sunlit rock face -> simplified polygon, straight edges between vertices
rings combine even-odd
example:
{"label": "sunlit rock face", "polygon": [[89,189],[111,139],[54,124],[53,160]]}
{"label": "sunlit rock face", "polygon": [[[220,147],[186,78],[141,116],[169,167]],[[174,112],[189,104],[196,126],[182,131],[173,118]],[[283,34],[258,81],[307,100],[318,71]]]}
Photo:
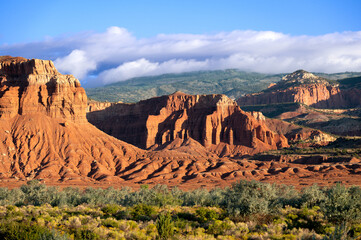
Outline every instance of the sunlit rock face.
{"label": "sunlit rock face", "polygon": [[303,70],[299,70],[291,74],[284,76],[280,82],[259,93],[249,94],[238,99],[237,102],[240,106],[250,105],[273,104],[278,103],[297,102],[318,108],[349,108],[361,106],[361,98],[359,98],[361,92],[361,88],[357,87],[344,89],[340,88],[339,84],[333,83],[325,79]]}
{"label": "sunlit rock face", "polygon": [[241,110],[236,103],[224,95],[217,94],[213,95],[190,95],[179,92],[169,95],[145,100],[135,104],[126,104],[122,103],[114,104],[101,110],[88,112],[88,117],[89,121],[102,130],[120,139],[133,144],[142,148],[154,148],[168,143],[176,139],[184,139],[192,138],[207,148],[219,153],[225,148],[231,149],[230,152],[247,153],[264,151],[270,149],[275,149],[288,146],[287,140],[284,136],[274,133],[265,126],[262,121],[258,120],[252,115]]}

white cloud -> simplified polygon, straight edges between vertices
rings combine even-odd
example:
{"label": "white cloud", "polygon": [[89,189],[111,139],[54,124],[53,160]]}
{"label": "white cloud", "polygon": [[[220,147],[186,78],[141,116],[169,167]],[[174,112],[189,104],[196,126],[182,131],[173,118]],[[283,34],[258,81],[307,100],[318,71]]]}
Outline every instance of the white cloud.
{"label": "white cloud", "polygon": [[137,38],[125,28],[111,27],[102,33],[81,33],[74,36],[50,38],[43,42],[18,45],[8,45],[0,46],[0,51],[20,53],[25,52],[32,57],[53,56],[56,66],[61,72],[70,73],[81,79],[86,79],[89,74],[98,75],[98,80],[100,84],[116,82],[139,76],[200,70],[236,68],[250,71],[274,73],[289,72],[302,68],[309,71],[326,72],[361,71],[361,32],[351,32],[333,33],[317,36],[293,36],[271,31],[242,31],[222,32],[214,34],[162,34],[149,38]]}
{"label": "white cloud", "polygon": [[96,62],[93,60],[88,59],[85,52],[81,50],[73,50],[70,54],[62,58],[59,58],[54,61],[54,63],[59,71],[72,74],[77,77],[80,78],[84,78],[87,74],[88,72],[96,69]]}
{"label": "white cloud", "polygon": [[99,76],[99,78],[102,82],[106,84],[114,82],[114,79],[117,79],[117,81],[121,81],[129,79],[134,77],[155,75],[167,73],[179,73],[189,71],[201,70],[208,69],[207,61],[183,60],[177,60],[173,59],[165,62],[160,63],[156,62],[151,62],[143,58],[135,61],[127,62],[115,68],[103,71]]}

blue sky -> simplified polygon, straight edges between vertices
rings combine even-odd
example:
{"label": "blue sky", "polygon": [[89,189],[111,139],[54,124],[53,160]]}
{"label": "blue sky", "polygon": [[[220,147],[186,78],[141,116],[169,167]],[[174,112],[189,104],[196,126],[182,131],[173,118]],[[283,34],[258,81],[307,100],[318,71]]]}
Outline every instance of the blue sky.
{"label": "blue sky", "polygon": [[295,68],[307,68],[313,71],[361,71],[360,35],[361,27],[361,1],[355,0],[273,0],[254,0],[244,1],[226,0],[220,1],[187,0],[177,1],[167,0],[119,1],[109,0],[100,1],[65,0],[41,1],[37,0],[27,1],[21,0],[13,1],[1,0],[2,16],[0,23],[0,55],[17,55],[29,58],[43,58],[53,60],[61,72],[74,74],[86,85],[99,85],[127,79],[136,76],[160,74],[170,72],[232,68],[262,72],[291,71]]}

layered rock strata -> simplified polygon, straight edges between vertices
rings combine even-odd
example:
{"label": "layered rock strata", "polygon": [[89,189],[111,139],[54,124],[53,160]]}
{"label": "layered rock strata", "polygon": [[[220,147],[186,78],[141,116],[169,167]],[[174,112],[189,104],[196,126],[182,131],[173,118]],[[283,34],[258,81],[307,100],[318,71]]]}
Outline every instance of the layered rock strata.
{"label": "layered rock strata", "polygon": [[117,138],[145,149],[157,147],[171,142],[176,139],[180,139],[184,140],[191,138],[195,140],[208,149],[220,154],[226,149],[230,153],[234,154],[238,153],[245,154],[280,148],[288,146],[287,140],[284,136],[274,133],[252,115],[241,110],[236,103],[224,95],[189,95],[178,92],[171,95],[159,97],[141,101],[135,104],[130,104],[118,103],[104,109],[87,113],[88,120],[100,129],[109,134]]}
{"label": "layered rock strata", "polygon": [[[154,151],[143,150],[106,134],[87,122],[85,117],[87,100],[83,89],[74,77],[58,73],[50,61],[30,60],[22,58],[0,57],[0,187],[12,187],[19,186],[34,178],[50,184],[65,186],[87,186],[118,187],[142,183],[153,184],[164,184],[186,188],[225,186],[240,179],[252,179],[271,182],[282,182],[296,185],[313,183],[330,184],[336,181],[346,181],[350,184],[358,184],[358,177],[361,168],[358,159],[346,159],[339,162],[316,159],[318,165],[309,167],[299,159],[248,160],[241,157],[220,157],[209,151],[212,147],[225,145],[224,149],[231,149],[231,145],[250,150],[256,150],[280,147],[285,145],[283,137],[272,132],[260,122],[262,116],[253,113],[260,121],[240,110],[232,101],[219,95],[207,96],[188,96],[181,94],[150,100],[152,106],[145,103],[131,105],[99,104],[92,108],[96,112],[105,107],[116,110],[132,112],[137,118],[128,117],[122,122],[129,125],[131,131],[124,128],[130,134],[130,138],[158,149]],[[156,138],[142,140],[142,130],[148,126],[150,130],[149,135]],[[116,126],[120,121],[110,114],[107,124]],[[147,109],[148,113],[143,118],[141,113]],[[144,120],[144,125],[138,125],[140,119]],[[212,146],[205,148],[204,143]],[[160,118],[165,120],[157,124]],[[243,138],[237,137],[238,132]]]}
{"label": "layered rock strata", "polygon": [[86,117],[87,98],[84,90],[77,79],[70,75],[63,75],[58,72],[51,61],[47,61],[35,59],[14,58],[6,56],[0,58],[0,177],[5,178],[13,177],[23,179],[42,178],[65,181],[70,180],[89,181],[93,179],[102,179],[117,175],[121,170],[144,155],[144,151],[105,134],[87,122]]}
{"label": "layered rock strata", "polygon": [[249,94],[238,99],[237,102],[240,106],[251,105],[273,104],[278,103],[298,102],[317,108],[349,108],[361,106],[361,99],[358,97],[361,93],[361,89],[355,88],[341,89],[338,83],[333,83],[323,78],[316,76],[311,73],[301,70],[299,70],[291,74],[284,76],[280,82],[259,93]]}

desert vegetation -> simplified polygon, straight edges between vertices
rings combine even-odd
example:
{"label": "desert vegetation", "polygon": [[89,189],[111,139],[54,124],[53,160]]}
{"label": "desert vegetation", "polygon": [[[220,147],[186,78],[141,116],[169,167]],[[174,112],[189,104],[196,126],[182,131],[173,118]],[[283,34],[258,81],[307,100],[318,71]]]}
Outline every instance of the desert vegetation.
{"label": "desert vegetation", "polygon": [[338,184],[331,187],[323,188],[314,185],[299,191],[290,186],[279,185],[249,181],[240,181],[227,188],[222,189],[216,188],[211,190],[201,189],[185,191],[161,185],[150,187],[146,185],[135,191],[129,188],[113,189],[115,188],[101,189],[88,188],[84,190],[69,188],[60,189],[42,184],[35,179],[20,188],[10,190],[6,188],[0,188],[0,239],[344,239],[361,237],[361,187],[348,187]]}

